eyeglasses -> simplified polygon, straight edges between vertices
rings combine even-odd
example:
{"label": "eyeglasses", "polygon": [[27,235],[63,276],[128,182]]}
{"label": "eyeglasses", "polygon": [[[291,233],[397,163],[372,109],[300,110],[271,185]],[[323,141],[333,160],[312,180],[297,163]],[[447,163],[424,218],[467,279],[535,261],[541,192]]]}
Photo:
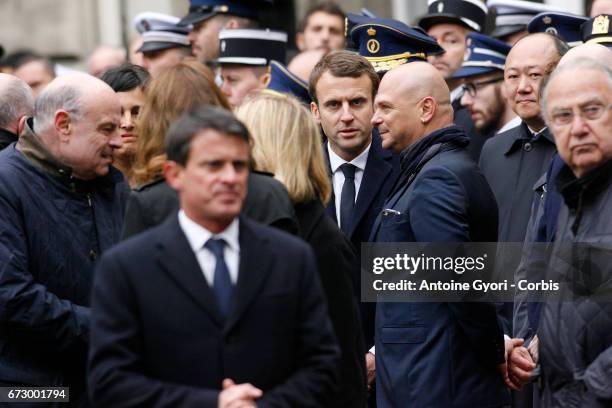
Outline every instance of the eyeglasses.
{"label": "eyeglasses", "polygon": [[477,94],[478,90],[487,85],[499,82],[503,80],[503,76],[501,77],[494,78],[489,80],[476,83],[467,83],[462,86],[464,92],[467,92],[471,97],[475,97]]}
{"label": "eyeglasses", "polygon": [[[579,108],[579,112],[578,114],[583,120],[590,121],[595,121],[602,117],[605,112],[612,107],[612,103],[606,106],[602,104],[590,104]],[[575,113],[574,114],[574,109],[565,109],[561,110],[557,110],[551,114],[552,123],[557,126],[565,126],[573,122]]]}

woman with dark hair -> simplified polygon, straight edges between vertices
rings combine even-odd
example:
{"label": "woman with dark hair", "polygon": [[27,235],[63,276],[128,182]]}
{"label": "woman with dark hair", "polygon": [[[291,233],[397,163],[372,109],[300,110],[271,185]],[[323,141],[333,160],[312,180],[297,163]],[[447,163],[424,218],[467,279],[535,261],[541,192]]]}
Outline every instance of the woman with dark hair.
{"label": "woman with dark hair", "polygon": [[109,85],[117,94],[119,98],[121,106],[121,112],[120,133],[123,145],[120,149],[116,149],[113,154],[113,165],[121,171],[129,181],[132,176],[132,168],[134,161],[136,152],[138,133],[136,130],[135,122],[144,103],[145,99],[143,91],[145,84],[149,78],[148,72],[143,68],[137,65],[129,64],[125,64],[110,69],[102,75],[101,79]]}

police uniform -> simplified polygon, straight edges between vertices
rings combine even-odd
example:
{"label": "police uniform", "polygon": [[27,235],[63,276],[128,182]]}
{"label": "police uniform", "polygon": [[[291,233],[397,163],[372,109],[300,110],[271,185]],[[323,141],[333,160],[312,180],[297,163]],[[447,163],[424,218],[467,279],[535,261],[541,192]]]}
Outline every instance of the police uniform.
{"label": "police uniform", "polygon": [[282,93],[289,94],[299,99],[300,101],[309,106],[311,99],[310,97],[307,83],[289,71],[285,65],[277,61],[271,61],[270,66],[270,80],[266,88]]}
{"label": "police uniform", "polygon": [[584,43],[596,43],[601,44],[611,49],[612,49],[612,36],[611,27],[612,15],[602,14],[590,19],[582,24],[581,29],[581,37]]}
{"label": "police uniform", "polygon": [[391,69],[408,62],[417,61],[426,61],[428,55],[440,54],[444,51],[434,39],[418,28],[413,28],[397,20],[376,17],[374,18],[361,15],[349,14],[347,18],[350,29],[350,36],[360,55],[366,58],[372,65],[375,71],[381,75]]}
{"label": "police uniform", "polygon": [[548,33],[557,36],[567,43],[571,47],[582,44],[582,40],[580,28],[582,24],[589,20],[585,17],[568,13],[558,12],[545,12],[537,15],[532,19],[528,25],[528,33]]}
{"label": "police uniform", "polygon": [[187,36],[192,27],[190,26],[178,26],[180,18],[169,15],[153,12],[144,12],[137,15],[134,19],[134,28],[142,35],[143,43],[137,52],[149,53],[174,48],[190,48],[190,42]]}
{"label": "police uniform", "polygon": [[256,0],[206,0],[190,0],[190,7],[187,15],[180,20],[179,25],[194,25],[201,22],[218,15],[230,15],[238,17],[247,18],[251,20],[258,21],[259,17],[257,10],[261,2]]}
{"label": "police uniform", "polygon": [[[498,72],[502,81],[506,57],[511,47],[505,43],[494,38],[481,34],[472,32],[468,35],[467,40],[468,46],[462,67],[453,74],[453,78],[471,78],[491,73]],[[478,161],[482,147],[487,139],[496,134],[498,129],[494,129],[486,134],[478,132],[469,135],[470,139],[470,143],[468,146],[468,151],[474,160]]]}
{"label": "police uniform", "polygon": [[238,64],[252,66],[268,66],[272,60],[278,61],[284,64],[286,57],[287,33],[279,31],[274,31],[267,29],[223,29],[219,34],[219,56],[216,61],[219,65],[228,64]]}
{"label": "police uniform", "polygon": [[504,41],[511,35],[524,31],[526,34],[527,26],[534,16],[542,12],[557,11],[562,11],[558,8],[553,6],[521,0],[489,0],[487,4],[490,12],[494,20],[494,26],[489,35]]}

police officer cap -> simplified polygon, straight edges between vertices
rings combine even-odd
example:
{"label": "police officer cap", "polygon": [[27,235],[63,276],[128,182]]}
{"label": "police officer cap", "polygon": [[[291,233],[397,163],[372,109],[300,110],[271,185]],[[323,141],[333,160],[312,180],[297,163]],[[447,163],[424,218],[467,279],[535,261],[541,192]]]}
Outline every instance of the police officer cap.
{"label": "police officer cap", "polygon": [[359,54],[366,58],[373,66],[376,72],[385,72],[404,63],[419,60],[425,60],[428,55],[440,54],[444,51],[433,38],[424,33],[421,29],[411,27],[397,20],[382,18],[371,18],[350,13],[347,17],[352,27],[350,34],[352,40],[357,47]]}
{"label": "police officer cap", "polygon": [[612,15],[602,14],[597,16],[596,16],[583,23],[581,27],[581,38],[586,43],[598,43],[607,46],[608,48],[612,48],[612,40],[611,25]]}
{"label": "police officer cap", "polygon": [[521,0],[489,0],[487,4],[490,12],[495,14],[495,26],[490,35],[494,37],[503,37],[521,31],[526,30],[528,23],[532,20],[534,16],[540,13],[550,11],[561,11],[559,8],[544,4]]}
{"label": "police officer cap", "polygon": [[134,27],[142,35],[143,45],[136,51],[141,52],[149,52],[172,48],[185,47],[190,47],[190,42],[187,36],[192,27],[190,26],[178,26],[179,18],[165,14],[153,12],[144,12],[137,15],[134,19]]}
{"label": "police officer cap", "polygon": [[428,13],[419,19],[418,26],[422,27],[426,31],[434,25],[444,23],[457,24],[478,32],[484,31],[488,10],[487,6],[481,0],[428,0]]}
{"label": "police officer cap", "polygon": [[188,14],[180,20],[179,24],[184,25],[195,24],[206,20],[217,15],[230,15],[240,17],[248,18],[252,20],[258,20],[258,9],[263,5],[271,3],[271,0],[190,0],[190,5]]}
{"label": "police officer cap", "polygon": [[308,89],[308,84],[293,74],[282,63],[275,61],[271,61],[270,66],[270,80],[267,86],[267,88],[275,91],[292,95],[296,97],[302,102],[309,106],[311,101]]}
{"label": "police officer cap", "polygon": [[219,34],[219,56],[216,61],[218,64],[240,64],[258,66],[268,66],[273,59],[284,63],[286,58],[287,36],[286,32],[274,31],[267,29],[223,29]]}
{"label": "police officer cap", "polygon": [[508,44],[489,36],[473,32],[468,35],[466,40],[467,48],[462,67],[454,73],[453,78],[462,78],[491,73],[496,71],[503,72],[506,58],[511,48]]}
{"label": "police officer cap", "polygon": [[582,42],[580,30],[581,25],[588,20],[588,18],[568,13],[558,12],[545,12],[537,15],[532,19],[528,25],[528,33],[537,33],[544,32],[558,36],[563,40],[571,47],[581,44]]}

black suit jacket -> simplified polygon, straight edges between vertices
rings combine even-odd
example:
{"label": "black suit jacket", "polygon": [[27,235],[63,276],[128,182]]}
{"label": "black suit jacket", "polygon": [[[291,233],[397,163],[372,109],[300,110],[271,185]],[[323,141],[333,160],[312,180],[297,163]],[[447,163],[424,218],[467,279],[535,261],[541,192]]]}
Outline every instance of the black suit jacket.
{"label": "black suit jacket", "polygon": [[259,407],[318,407],[324,405],[335,388],[339,352],[329,319],[312,252],[306,243],[284,232],[241,218],[239,236],[241,248],[239,272],[231,314],[224,323],[216,305],[214,293],[207,283],[176,217],[172,216],[161,225],[120,244],[102,258],[95,279],[92,303],[92,319],[89,376],[90,394],[94,405],[102,407],[216,407],[223,378],[231,378],[237,383],[249,382],[263,390],[263,397],[257,402]]}
{"label": "black suit jacket", "polygon": [[[370,233],[375,220],[382,209],[385,200],[399,173],[399,157],[388,150],[382,148],[382,141],[375,128],[372,137],[372,142],[365,169],[356,201],[353,222],[348,237],[355,248],[360,260],[361,243],[369,241]],[[365,343],[368,349],[374,345],[374,327],[375,303],[360,303],[362,325]],[[333,194],[326,208],[326,213],[337,223],[335,199]],[[360,271],[357,267],[352,276],[355,287],[355,298],[360,299]],[[325,151],[329,166],[329,157],[326,143],[324,151]]]}
{"label": "black suit jacket", "polygon": [[[291,201],[284,185],[275,179],[270,174],[251,171],[248,181],[248,190],[242,210],[242,214],[258,222],[275,227],[296,235],[298,231],[298,227]],[[167,218],[178,211],[180,206],[177,192],[168,185],[162,177],[133,190],[129,197],[126,211],[123,235],[123,240],[142,232],[147,229],[160,224]]]}
{"label": "black suit jacket", "polygon": [[317,199],[298,204],[295,208],[300,228],[301,237],[309,243],[314,251],[323,289],[326,295],[331,320],[342,352],[340,386],[337,394],[330,406],[334,408],[359,408],[365,405],[366,394],[365,349],[363,336],[361,332],[361,322],[357,305],[354,296],[351,278],[353,271],[359,267],[359,261],[351,245],[335,223],[325,215],[322,203]]}

